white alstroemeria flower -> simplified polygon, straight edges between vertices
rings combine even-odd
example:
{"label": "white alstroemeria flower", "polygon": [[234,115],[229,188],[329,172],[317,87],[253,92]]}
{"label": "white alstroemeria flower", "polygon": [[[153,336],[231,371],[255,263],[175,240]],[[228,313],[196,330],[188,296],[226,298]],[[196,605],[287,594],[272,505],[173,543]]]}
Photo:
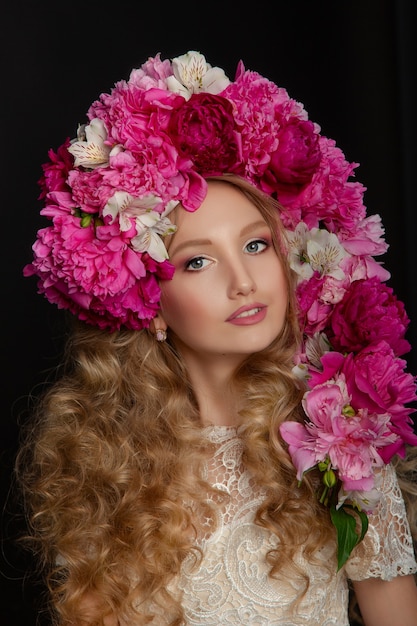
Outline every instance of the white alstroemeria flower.
{"label": "white alstroemeria flower", "polygon": [[191,51],[172,60],[172,66],[174,74],[166,79],[167,86],[170,91],[180,94],[187,100],[195,93],[204,92],[216,95],[225,89],[230,83],[222,68],[214,67],[207,63],[203,55],[195,51]]}
{"label": "white alstroemeria flower", "polygon": [[306,356],[310,364],[314,367],[318,369],[322,369],[321,358],[323,355],[331,350],[331,345],[325,333],[316,332],[312,337],[308,337],[305,344],[305,350]]}
{"label": "white alstroemeria flower", "polygon": [[302,363],[299,363],[292,368],[292,372],[297,379],[299,380],[306,381],[308,380],[309,374],[308,369],[306,365]]}
{"label": "white alstroemeria flower", "polygon": [[141,197],[135,197],[127,192],[121,191],[117,191],[108,200],[103,210],[103,216],[111,215],[113,221],[118,218],[120,229],[122,231],[126,231],[130,229],[132,225],[131,219],[136,217],[142,215],[144,211],[150,211],[158,205],[162,203],[162,199],[154,194],[148,194]]}
{"label": "white alstroemeria flower", "polygon": [[375,509],[382,496],[382,492],[375,488],[368,491],[349,491],[347,492],[341,487],[338,494],[338,502],[335,509],[339,509],[346,502],[350,503],[358,509],[367,513],[372,513]]}
{"label": "white alstroemeria flower", "polygon": [[75,157],[74,167],[82,166],[91,169],[107,165],[109,161],[109,156],[112,148],[104,143],[107,138],[107,131],[103,121],[95,117],[89,124],[79,127],[77,135],[78,141],[74,141],[67,150]]}
{"label": "white alstroemeria flower", "polygon": [[160,197],[151,193],[138,198],[126,192],[116,191],[106,204],[103,210],[103,216],[110,215],[113,221],[118,219],[121,232],[130,229],[134,220],[137,235],[131,239],[131,245],[136,252],[147,252],[155,261],[160,262],[168,259],[168,254],[162,239],[165,235],[173,234],[176,230],[176,226],[172,224],[166,216],[173,210],[179,201],[173,200],[168,202],[165,209],[162,213],[152,210],[163,201]]}
{"label": "white alstroemeria flower", "polygon": [[170,222],[165,213],[161,214],[154,211],[148,211],[136,218],[136,224],[138,235],[134,237],[131,241],[133,249],[139,252],[147,252],[156,262],[161,262],[169,258],[168,253],[164,244],[162,238],[175,232],[177,227]]}
{"label": "white alstroemeria flower", "polygon": [[301,280],[309,279],[315,271],[319,272],[321,276],[331,276],[336,279],[341,280],[346,276],[340,266],[340,264],[343,258],[350,256],[340,243],[336,235],[324,229],[314,228],[309,231],[307,225],[301,221],[293,232],[288,231],[289,248],[289,259],[291,267],[297,273]]}

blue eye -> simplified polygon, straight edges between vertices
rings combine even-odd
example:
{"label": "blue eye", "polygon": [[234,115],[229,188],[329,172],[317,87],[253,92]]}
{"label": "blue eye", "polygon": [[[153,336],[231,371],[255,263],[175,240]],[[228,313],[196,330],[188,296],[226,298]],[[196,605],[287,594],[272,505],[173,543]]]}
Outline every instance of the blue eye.
{"label": "blue eye", "polygon": [[245,249],[246,251],[252,254],[257,254],[261,252],[267,248],[268,244],[265,240],[261,239],[251,240],[247,245],[246,243]]}
{"label": "blue eye", "polygon": [[203,257],[194,257],[185,263],[185,269],[189,271],[198,271],[204,268],[206,263],[210,262],[209,261],[209,260]]}

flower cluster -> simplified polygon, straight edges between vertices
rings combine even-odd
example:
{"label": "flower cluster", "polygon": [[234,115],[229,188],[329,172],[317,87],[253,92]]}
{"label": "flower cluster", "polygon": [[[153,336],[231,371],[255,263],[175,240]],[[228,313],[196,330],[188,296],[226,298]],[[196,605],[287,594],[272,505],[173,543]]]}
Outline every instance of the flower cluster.
{"label": "flower cluster", "polygon": [[[404,336],[409,322],[403,305],[386,283],[390,275],[377,258],[385,253],[384,230],[379,215],[368,216],[363,201],[365,188],[355,178],[356,163],[349,163],[334,141],[322,135],[319,125],[311,121],[303,105],[290,97],[285,89],[239,63],[234,81],[230,81],[221,68],[210,66],[203,55],[193,50],[170,61],[155,55],[92,104],[87,113],[87,123],[80,126],[76,137],[49,153],[49,162],[43,166],[41,212],[51,223],[39,231],[33,247],[34,260],[23,269],[26,276],[37,276],[39,292],[59,307],[68,309],[84,321],[112,331],[123,325],[135,330],[147,327],[159,308],[159,280],[172,278],[174,269],[165,250],[164,237],[175,231],[168,214],[180,202],[187,211],[196,211],[205,197],[208,176],[229,173],[239,174],[258,188],[278,199],[283,208],[280,216],[288,233],[290,263],[298,277],[297,291],[300,321],[306,339],[295,370],[309,383],[303,402],[307,418],[304,424],[288,422],[281,426],[281,435],[288,444],[300,481],[305,472],[316,466],[323,472],[322,502],[329,505],[338,531],[352,521],[336,517],[349,506],[355,507],[366,527],[366,516],[376,502],[375,470],[397,454],[404,455],[406,444],[417,444],[408,406],[416,397],[416,379],[408,373],[402,356],[411,348]],[[343,563],[357,538],[352,539],[338,563]]]}
{"label": "flower cluster", "polygon": [[[320,285],[323,278],[309,273],[301,262],[300,275],[299,289],[302,317],[306,312],[304,331],[304,348],[294,369],[298,376],[306,380],[308,388],[302,400],[306,419],[304,423],[288,421],[280,425],[280,432],[287,444],[300,482],[305,473],[317,468],[322,474],[322,483],[318,493],[319,500],[329,508],[338,538],[338,568],[342,567],[352,550],[365,535],[368,525],[368,514],[373,512],[381,496],[378,486],[378,468],[389,463],[395,454],[405,457],[407,445],[417,445],[417,438],[410,415],[415,411],[409,406],[416,398],[416,378],[406,371],[407,363],[401,357],[410,347],[404,336],[408,323],[403,304],[395,298],[393,291],[376,276],[354,279],[350,274],[348,284],[329,306],[324,306]],[[335,294],[344,277],[340,276],[335,280],[334,275],[331,284]],[[317,251],[317,242],[309,241],[311,250]],[[303,255],[304,263],[311,262],[310,257]],[[328,241],[328,232],[321,241]],[[300,264],[300,257],[292,265]]]}
{"label": "flower cluster", "polygon": [[49,161],[43,167],[41,200],[45,203],[41,212],[51,223],[39,231],[33,248],[34,260],[24,268],[25,276],[38,276],[38,289],[47,299],[89,323],[114,330],[124,326],[134,329],[146,328],[158,310],[160,293],[159,280],[170,278],[173,272],[163,241],[165,235],[174,232],[168,214],[179,201],[189,211],[197,210],[205,196],[208,176],[229,172],[242,176],[259,188],[279,199],[286,208],[283,222],[292,230],[302,221],[308,229],[318,228],[320,222],[333,232],[340,232],[346,248],[358,263],[355,273],[365,273],[368,261],[352,248],[364,246],[360,236],[367,235],[367,255],[385,248],[378,238],[379,221],[358,223],[366,218],[362,200],[362,185],[347,182],[354,169],[333,142],[321,136],[319,126],[309,120],[303,105],[289,97],[287,92],[256,72],[248,71],[239,62],[234,82],[229,81],[222,69],[208,64],[202,54],[191,51],[171,61],[161,59],[159,54],[132,71],[128,80],[116,83],[110,92],[101,94],[87,112],[87,122],[78,128],[77,136],[49,153]]}

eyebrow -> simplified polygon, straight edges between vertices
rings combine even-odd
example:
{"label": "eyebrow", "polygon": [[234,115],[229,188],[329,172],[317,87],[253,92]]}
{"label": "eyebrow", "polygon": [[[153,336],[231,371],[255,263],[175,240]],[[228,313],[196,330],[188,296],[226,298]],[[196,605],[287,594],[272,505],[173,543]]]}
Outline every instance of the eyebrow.
{"label": "eyebrow", "polygon": [[[173,248],[174,248],[170,253],[171,258],[177,253],[185,248],[197,246],[209,245],[213,242],[209,239],[198,238],[200,239],[193,239],[187,240],[181,243],[176,247],[174,243]],[[249,224],[242,228],[240,232],[240,236],[243,236],[251,232],[255,229],[259,227],[265,227],[269,228],[267,224],[264,220],[259,220]]]}

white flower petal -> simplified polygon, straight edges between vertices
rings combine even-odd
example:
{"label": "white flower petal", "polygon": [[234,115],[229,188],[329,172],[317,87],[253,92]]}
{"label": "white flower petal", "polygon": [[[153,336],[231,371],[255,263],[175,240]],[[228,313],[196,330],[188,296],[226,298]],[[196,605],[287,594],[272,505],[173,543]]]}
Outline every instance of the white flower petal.
{"label": "white flower petal", "polygon": [[151,193],[147,194],[138,198],[133,198],[130,206],[135,209],[146,210],[152,209],[159,205],[162,201],[159,196]]}
{"label": "white flower petal", "polygon": [[146,229],[150,229],[156,226],[160,219],[160,214],[152,211],[147,211],[136,217],[137,230],[138,234]]}
{"label": "white flower petal", "polygon": [[292,372],[296,377],[296,378],[300,380],[307,381],[309,376],[308,367],[301,363],[297,365],[296,365],[292,368]]}
{"label": "white flower petal", "polygon": [[223,91],[230,83],[230,81],[227,77],[222,69],[218,67],[215,67],[208,70],[204,77],[202,81],[203,91],[216,95]]}
{"label": "white flower petal", "polygon": [[128,230],[132,226],[127,210],[134,198],[129,193],[121,191],[117,191],[108,200],[102,212],[104,216],[110,215],[112,218],[112,223],[118,216],[120,229],[123,232]]}
{"label": "white flower petal", "polygon": [[372,513],[375,509],[382,496],[382,492],[375,488],[368,491],[351,491],[345,492],[343,487],[339,490],[338,497],[338,502],[335,508],[339,509],[345,502],[351,503],[360,510],[362,510],[368,513]]}
{"label": "white flower petal", "polygon": [[221,68],[217,67],[213,68],[206,61],[203,55],[195,51],[190,51],[185,54],[173,59],[172,62],[173,75],[166,79],[168,89],[173,92],[181,95],[188,100],[193,93],[206,92],[213,94],[217,94],[224,90],[230,82]]}
{"label": "white flower petal", "polygon": [[108,161],[108,155],[109,153],[107,148],[93,143],[81,142],[76,142],[70,146],[69,145],[68,151],[75,157],[74,166],[78,167],[82,166],[90,169],[94,169],[97,167],[107,165]]}
{"label": "white flower petal", "polygon": [[192,94],[191,94],[190,90],[181,83],[173,76],[169,76],[166,80],[168,90],[174,93],[181,95],[186,101],[190,98]]}
{"label": "white flower petal", "polygon": [[156,262],[161,262],[169,258],[164,244],[160,236],[155,233],[149,228],[140,235],[134,237],[131,241],[133,249],[139,252],[147,252]]}
{"label": "white flower petal", "polygon": [[94,118],[85,128],[85,133],[87,142],[92,142],[98,144],[103,144],[106,139],[108,135],[104,122],[98,118]]}
{"label": "white flower petal", "polygon": [[323,276],[330,276],[338,280],[343,280],[346,276],[340,265],[342,260],[346,257],[350,255],[343,247],[335,234],[331,233],[324,229],[314,228],[309,231],[305,223],[300,223],[293,232],[287,232],[289,243],[289,261],[291,266],[302,280],[309,279],[316,270]]}
{"label": "white flower petal", "polygon": [[77,167],[82,166],[91,169],[102,166],[107,165],[109,160],[110,147],[104,143],[107,138],[107,132],[103,121],[99,119],[93,119],[90,124],[79,129],[78,136],[85,136],[86,140],[76,141],[69,146],[68,151],[75,157],[74,166]]}
{"label": "white flower petal", "polygon": [[168,218],[164,217],[161,216],[160,218],[153,228],[153,230],[157,233],[161,235],[167,235],[172,234],[176,231],[177,227],[173,224],[172,224]]}
{"label": "white flower petal", "polygon": [[331,345],[325,333],[315,333],[312,337],[308,337],[305,344],[305,348],[306,356],[310,364],[318,369],[322,369],[321,357],[326,353],[331,350]]}
{"label": "white flower petal", "polygon": [[161,217],[164,217],[168,215],[179,203],[179,201],[177,200],[170,200],[166,205],[164,210],[161,214]]}

